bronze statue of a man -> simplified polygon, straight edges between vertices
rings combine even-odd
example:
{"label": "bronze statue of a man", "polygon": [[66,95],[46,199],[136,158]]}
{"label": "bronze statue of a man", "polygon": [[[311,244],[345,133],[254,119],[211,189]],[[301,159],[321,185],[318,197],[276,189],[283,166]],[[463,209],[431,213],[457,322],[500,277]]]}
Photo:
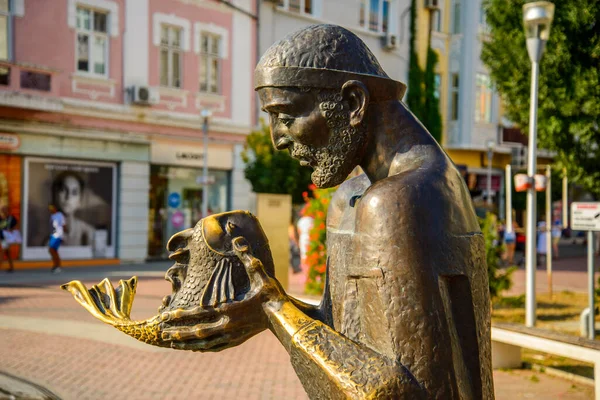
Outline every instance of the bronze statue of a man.
{"label": "bronze statue of a man", "polygon": [[[490,307],[484,241],[461,175],[434,139],[401,101],[406,86],[389,78],[364,43],[350,31],[334,25],[313,25],[294,33],[269,48],[256,67],[255,80],[263,110],[269,114],[273,144],[278,150],[288,149],[294,157],[313,168],[312,181],[321,188],[342,184],[334,195],[327,218],[328,276],[324,298],[318,308],[289,297],[272,275],[273,267],[261,229],[248,214],[229,213],[207,218],[194,229],[175,235],[168,246],[178,264],[166,276],[173,282],[174,298],[167,297],[161,315],[143,323],[127,322],[136,280],[124,281],[116,291],[106,281],[87,292],[79,282],[64,285],[96,316],[141,340],[157,345],[197,351],[216,351],[237,345],[264,329],[271,329],[289,353],[294,367],[311,399],[363,398],[494,399],[490,353]],[[221,255],[210,279],[218,283],[200,293],[200,273],[191,274],[189,268],[207,252]],[[245,292],[235,288],[235,263],[227,256],[239,257],[246,269]],[[347,176],[358,165],[365,174],[346,181]],[[204,268],[206,278],[214,269]]]}

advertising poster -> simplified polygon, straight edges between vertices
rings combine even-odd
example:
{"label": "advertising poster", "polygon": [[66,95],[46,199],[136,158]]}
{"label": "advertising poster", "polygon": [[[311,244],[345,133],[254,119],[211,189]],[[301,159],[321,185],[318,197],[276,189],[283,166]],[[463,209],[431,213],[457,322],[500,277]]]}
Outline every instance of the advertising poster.
{"label": "advertising poster", "polygon": [[52,230],[48,205],[53,204],[65,215],[66,227],[59,253],[63,259],[115,258],[116,174],[116,164],[81,161],[27,158],[25,164],[25,183],[23,200],[25,213],[23,239],[23,259],[28,260],[49,259],[47,248]]}

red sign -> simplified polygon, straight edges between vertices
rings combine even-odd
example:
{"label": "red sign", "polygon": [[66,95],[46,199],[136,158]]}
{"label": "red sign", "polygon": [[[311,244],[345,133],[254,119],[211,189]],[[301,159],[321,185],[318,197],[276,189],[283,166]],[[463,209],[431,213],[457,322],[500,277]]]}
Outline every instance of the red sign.
{"label": "red sign", "polygon": [[184,214],[180,211],[175,211],[171,216],[171,222],[174,228],[181,228],[184,224]]}

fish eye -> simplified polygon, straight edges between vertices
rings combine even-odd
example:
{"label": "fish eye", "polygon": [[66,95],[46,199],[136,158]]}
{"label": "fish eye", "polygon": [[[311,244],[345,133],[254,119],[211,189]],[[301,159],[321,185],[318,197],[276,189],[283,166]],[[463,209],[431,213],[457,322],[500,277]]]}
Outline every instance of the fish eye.
{"label": "fish eye", "polygon": [[226,225],[226,232],[231,235],[233,231],[236,227],[236,225],[230,221],[228,221]]}

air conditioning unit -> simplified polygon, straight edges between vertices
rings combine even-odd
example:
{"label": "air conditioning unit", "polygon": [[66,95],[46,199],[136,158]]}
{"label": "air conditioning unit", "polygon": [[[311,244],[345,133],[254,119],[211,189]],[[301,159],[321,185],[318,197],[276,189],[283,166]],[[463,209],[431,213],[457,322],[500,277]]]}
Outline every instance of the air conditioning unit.
{"label": "air conditioning unit", "polygon": [[384,38],[383,39],[383,45],[384,49],[388,50],[392,50],[397,49],[398,45],[398,39],[397,35],[391,34],[386,34]]}
{"label": "air conditioning unit", "polygon": [[425,3],[425,8],[432,10],[436,10],[439,9],[439,0],[425,0],[424,5]]}
{"label": "air conditioning unit", "polygon": [[142,105],[149,105],[158,104],[160,97],[157,89],[146,86],[135,86],[131,88],[131,95],[132,103]]}

